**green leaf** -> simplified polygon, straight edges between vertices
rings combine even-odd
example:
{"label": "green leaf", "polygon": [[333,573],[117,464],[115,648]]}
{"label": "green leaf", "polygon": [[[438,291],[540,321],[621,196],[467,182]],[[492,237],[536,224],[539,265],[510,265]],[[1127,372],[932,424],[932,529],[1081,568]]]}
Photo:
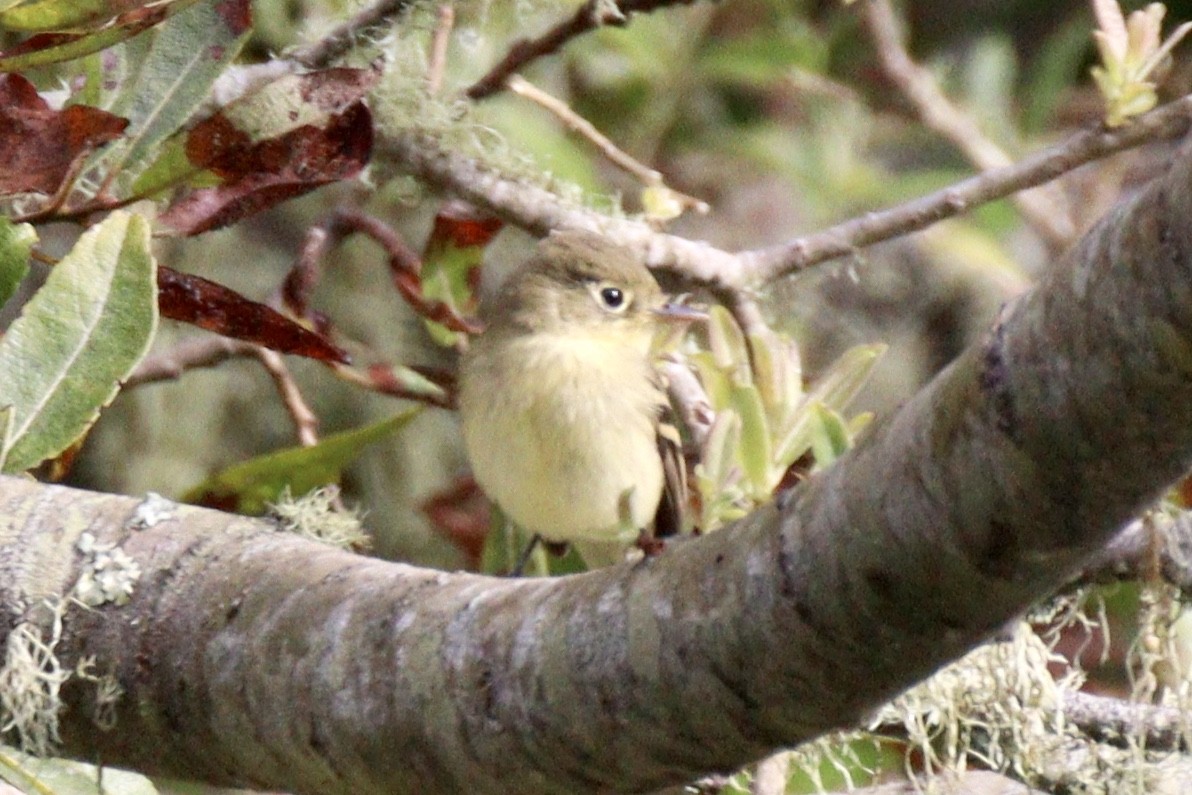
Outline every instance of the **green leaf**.
{"label": "green leaf", "polygon": [[821,470],[831,466],[851,445],[851,438],[847,424],[841,415],[818,402],[811,405],[811,414],[813,418],[811,448],[815,458],[815,469]]}
{"label": "green leaf", "polygon": [[742,373],[748,379],[749,354],[744,335],[729,311],[721,305],[715,304],[710,307],[707,329],[709,348],[713,355],[717,366],[729,373]]}
{"label": "green leaf", "polygon": [[871,373],[873,367],[887,346],[881,344],[857,346],[846,351],[818,380],[807,394],[791,425],[783,435],[780,443],[776,446],[777,454],[774,460],[777,465],[785,469],[811,447],[813,413],[806,409],[818,403],[836,411],[842,411],[861,389]]}
{"label": "green leaf", "polygon": [[732,407],[741,419],[741,441],[739,449],[739,458],[751,487],[751,497],[766,499],[774,485],[771,478],[772,464],[772,446],[769,426],[761,397],[757,389],[751,384],[735,385],[732,398]]}
{"label": "green leaf", "polygon": [[7,405],[0,408],[0,472],[4,471],[4,464],[10,444],[14,410],[12,406]]}
{"label": "green leaf", "polygon": [[155,30],[135,81],[130,81],[113,104],[112,112],[130,119],[129,135],[106,159],[108,169],[115,173],[127,168],[139,171],[156,148],[187,121],[207,98],[215,81],[241,50],[251,31],[245,0],[221,0],[196,4],[170,18]]}
{"label": "green leaf", "polygon": [[125,86],[134,81],[148,52],[152,35],[135,37],[106,48],[99,52],[90,53],[79,60],[77,67],[83,79],[83,84],[68,100],[68,104],[77,104],[109,110],[121,94]]}
{"label": "green leaf", "polygon": [[96,766],[59,758],[45,758],[22,753],[14,748],[0,746],[0,781],[7,781],[21,791],[35,795],[157,795],[158,791],[153,783],[141,774],[104,767],[102,774]]}
{"label": "green leaf", "polygon": [[90,428],[101,409],[116,395],[120,380],[127,376],[147,351],[157,324],[155,262],[149,248],[149,224],[143,217],[117,211],[81,236],[70,253],[57,265],[0,342],[0,406],[12,405],[14,418],[4,471],[21,472],[64,450]]}
{"label": "green leaf", "polygon": [[698,370],[700,382],[708,396],[711,406],[718,411],[730,405],[731,398],[732,382],[726,373],[718,366],[714,354],[709,351],[696,351],[688,354],[688,359]]}
{"label": "green leaf", "polygon": [[374,424],[329,436],[313,446],[289,448],[260,456],[232,466],[212,476],[186,493],[182,499],[194,503],[218,501],[223,506],[232,501],[235,512],[252,515],[263,513],[269,503],[275,502],[287,486],[296,498],[315,488],[338,481],[343,470],[357,457],[364,447],[399,430],[421,411],[421,406],[416,406]]}
{"label": "green leaf", "polygon": [[[16,48],[14,54],[0,59],[0,72],[25,70],[34,67],[76,59],[110,48],[151,28],[160,21],[158,16],[142,17],[134,15],[131,19],[117,20],[95,32],[82,35],[52,34],[45,45],[30,49]],[[166,16],[177,13],[198,0],[178,0],[163,11]]]}
{"label": "green leaf", "polygon": [[28,0],[0,13],[0,28],[29,32],[77,30],[81,28],[94,27],[123,13],[148,4],[149,0],[115,2],[111,0]]}
{"label": "green leaf", "polygon": [[14,224],[7,218],[0,216],[0,308],[15,294],[18,286],[28,272],[28,261],[33,245],[38,239],[34,229],[29,223]]}
{"label": "green leaf", "polygon": [[699,468],[713,486],[721,487],[728,481],[736,461],[735,452],[740,442],[740,419],[737,414],[729,409],[717,412],[701,452]]}
{"label": "green leaf", "polygon": [[802,381],[801,364],[796,345],[778,334],[761,335],[752,333],[748,338],[755,381],[772,426],[781,428],[792,414],[802,397]]}
{"label": "green leaf", "polygon": [[[430,300],[442,302],[458,315],[471,315],[475,310],[474,287],[486,248],[503,224],[495,218],[478,214],[469,208],[448,204],[442,208],[436,216],[434,226],[423,253],[420,279],[423,295]],[[431,320],[425,320],[425,324],[432,340],[448,348],[457,342],[461,334]]]}

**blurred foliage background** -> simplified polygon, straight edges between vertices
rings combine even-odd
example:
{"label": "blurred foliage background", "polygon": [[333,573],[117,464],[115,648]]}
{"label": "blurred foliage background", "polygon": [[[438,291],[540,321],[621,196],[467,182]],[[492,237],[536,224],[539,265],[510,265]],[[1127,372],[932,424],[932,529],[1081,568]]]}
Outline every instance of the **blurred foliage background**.
{"label": "blurred foliage background", "polygon": [[[952,144],[926,129],[883,74],[855,5],[777,0],[733,0],[671,7],[575,40],[560,54],[535,62],[524,76],[567,102],[629,153],[662,172],[671,186],[709,202],[713,210],[673,221],[670,231],[732,250],[778,242],[955,182],[975,170]],[[799,339],[809,377],[857,343],[886,342],[892,345],[856,407],[883,413],[898,405],[982,331],[1002,303],[1022,290],[1054,255],[1006,200],[919,233],[812,269],[777,286],[764,300],[773,323]],[[1078,126],[1097,122],[1101,105],[1087,74],[1094,57],[1091,14],[1085,2],[966,2],[904,3],[912,54],[935,73],[943,90],[1013,157],[1035,150]],[[293,443],[293,429],[267,375],[255,361],[241,360],[124,393],[98,424],[70,479],[78,485],[110,491],[178,496],[217,468]],[[208,277],[259,299],[269,294],[293,261],[308,227],[340,205],[361,205],[397,226],[416,249],[426,237],[437,204],[406,179],[376,174],[376,191],[334,185],[225,230],[162,246],[162,264]],[[433,529],[418,506],[467,472],[452,413],[430,408],[405,431],[364,451],[345,483],[346,500],[364,508],[378,554],[438,566],[461,566],[461,552]],[[315,303],[347,333],[397,362],[452,367],[451,354],[431,344],[417,319],[392,290],[379,248],[356,237],[336,249]],[[532,167],[637,212],[638,187],[539,107],[506,91],[476,108],[490,138],[531,158]],[[574,10],[576,2],[457,2],[444,91],[462,90],[501,57],[514,38],[541,31]],[[262,0],[254,5],[255,31],[248,55],[260,60],[318,36],[363,4],[328,0]],[[1165,146],[1155,146],[1084,167],[1060,181],[1078,226],[1088,226],[1113,201],[1165,163]],[[355,389],[306,361],[291,363],[326,433],[362,425],[393,413],[395,401]],[[429,4],[409,16],[381,48],[412,73],[424,66],[434,16]],[[508,228],[487,253],[489,283],[526,251],[531,238]],[[1162,85],[1166,96],[1186,91],[1189,70],[1177,66]],[[166,323],[156,344],[159,351],[194,331]],[[1167,18],[1183,19],[1192,9],[1175,2]]]}
{"label": "blurred foliage background", "polygon": [[[858,4],[781,0],[724,0],[668,7],[577,39],[527,69],[524,77],[567,103],[623,149],[664,175],[667,185],[708,202],[710,213],[684,215],[666,228],[732,251],[776,243],[952,185],[977,170],[953,142],[928,129],[882,68]],[[808,382],[858,343],[887,343],[889,349],[850,412],[890,413],[983,332],[1003,304],[1023,291],[1061,252],[1028,223],[1011,200],[1002,200],[925,230],[816,267],[777,284],[760,299],[773,326],[798,340]],[[1084,1],[917,0],[902,4],[911,55],[930,70],[949,99],[1014,160],[1101,121],[1104,105],[1088,75],[1095,58],[1092,12]],[[254,359],[236,359],[162,383],[124,390],[96,425],[68,477],[71,484],[103,491],[180,497],[218,469],[295,444],[294,425],[266,371]],[[160,240],[160,264],[215,280],[259,301],[271,295],[296,259],[308,230],[340,207],[360,207],[394,225],[420,251],[441,203],[409,179],[377,167],[361,184],[336,184],[222,230],[192,238]],[[426,502],[450,493],[468,473],[454,415],[428,407],[407,427],[364,449],[343,482],[345,501],[362,509],[376,555],[449,569],[467,565],[470,557],[424,511]],[[505,91],[467,110],[477,144],[543,181],[579,186],[589,204],[616,212],[641,213],[640,187],[544,109]],[[357,235],[332,250],[314,303],[342,333],[387,361],[450,370],[456,354],[430,340],[425,326],[395,291],[380,248]],[[432,109],[449,122],[463,107],[452,100],[503,56],[516,38],[538,33],[573,12],[579,3],[548,0],[460,0],[448,49],[442,101]],[[1174,144],[1161,142],[1090,164],[1060,178],[1057,195],[1078,230],[1093,225],[1109,206],[1165,167]],[[392,65],[380,90],[415,128],[425,107],[400,99],[421,91],[438,2],[415,3],[395,29],[348,59],[361,66],[381,51]],[[366,3],[341,0],[257,0],[247,59],[262,62],[323,34]],[[389,418],[404,405],[338,379],[318,364],[295,358],[289,363],[326,436]],[[1098,630],[1081,630],[1058,644],[1085,669],[1098,668],[1093,687],[1127,691],[1125,658],[1140,600],[1136,587],[1112,592],[1107,611],[1115,646]],[[528,235],[507,227],[486,251],[485,285],[493,285],[534,243]],[[1161,99],[1180,96],[1192,89],[1192,70],[1178,54],[1159,87]],[[64,224],[38,228],[46,252],[66,251],[78,229]],[[200,331],[166,322],[154,348],[161,352]],[[1169,3],[1167,28],[1192,16],[1192,0]],[[52,91],[68,70],[38,73],[38,88]],[[483,523],[483,505],[444,500]],[[870,765],[879,764],[871,741],[852,749]],[[900,750],[886,761],[902,766]]]}

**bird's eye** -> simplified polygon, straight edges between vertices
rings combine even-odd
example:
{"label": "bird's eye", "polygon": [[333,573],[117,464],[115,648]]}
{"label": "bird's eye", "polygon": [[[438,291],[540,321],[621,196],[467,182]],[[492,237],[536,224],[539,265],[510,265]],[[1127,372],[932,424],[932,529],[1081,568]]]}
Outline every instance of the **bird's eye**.
{"label": "bird's eye", "polygon": [[607,308],[614,310],[621,309],[625,301],[625,297],[623,291],[617,287],[605,286],[600,291],[600,299]]}
{"label": "bird's eye", "polygon": [[633,300],[633,295],[632,291],[608,281],[589,282],[587,287],[594,300],[605,311],[617,315],[625,313],[629,308]]}

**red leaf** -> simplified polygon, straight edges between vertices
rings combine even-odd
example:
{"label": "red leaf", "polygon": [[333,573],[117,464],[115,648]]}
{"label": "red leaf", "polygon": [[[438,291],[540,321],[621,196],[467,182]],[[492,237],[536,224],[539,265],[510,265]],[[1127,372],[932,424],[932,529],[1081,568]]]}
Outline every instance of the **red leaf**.
{"label": "red leaf", "polygon": [[435,217],[431,236],[426,249],[449,242],[458,248],[481,247],[487,246],[494,236],[502,229],[504,222],[496,216],[482,214],[474,208],[461,202],[449,202],[442,207]]}
{"label": "red leaf", "polygon": [[128,120],[93,107],[74,105],[58,111],[51,108],[28,80],[17,74],[0,74],[0,195],[34,192],[52,195],[58,191],[79,162],[98,147],[118,137],[128,125]]}
{"label": "red leaf", "polygon": [[252,10],[250,0],[219,0],[216,5],[216,11],[223,19],[229,31],[235,36],[248,30],[252,23]]}
{"label": "red leaf", "polygon": [[161,313],[164,317],[188,323],[225,336],[259,344],[282,353],[295,354],[327,362],[348,363],[348,354],[320,335],[287,318],[268,306],[250,300],[228,288],[200,277],[160,267],[158,271],[158,300]]}
{"label": "red leaf", "polygon": [[491,526],[491,505],[479,488],[474,479],[468,477],[459,479],[446,490],[433,496],[421,505],[421,510],[427,517],[433,528],[464,552],[472,569],[479,568],[485,542]]}
{"label": "red leaf", "polygon": [[371,114],[362,102],[357,101],[331,119],[326,127],[302,126],[282,136],[252,143],[247,134],[236,128],[220,113],[200,123],[187,138],[187,156],[199,167],[211,170],[228,181],[221,186],[194,190],[174,202],[160,218],[162,222],[187,235],[199,234],[234,222],[326,184],[354,177],[369,160],[372,144]]}

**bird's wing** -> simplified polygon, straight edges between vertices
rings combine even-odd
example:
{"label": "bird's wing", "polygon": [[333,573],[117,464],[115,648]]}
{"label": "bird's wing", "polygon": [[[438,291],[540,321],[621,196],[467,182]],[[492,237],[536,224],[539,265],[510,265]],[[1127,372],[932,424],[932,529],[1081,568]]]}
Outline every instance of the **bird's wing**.
{"label": "bird's wing", "polygon": [[668,403],[664,408],[658,422],[656,438],[659,454],[662,460],[664,479],[663,490],[654,521],[654,536],[660,538],[679,534],[684,529],[684,520],[688,502],[688,495],[685,463],[682,450],[682,440],[673,421],[673,414]]}

